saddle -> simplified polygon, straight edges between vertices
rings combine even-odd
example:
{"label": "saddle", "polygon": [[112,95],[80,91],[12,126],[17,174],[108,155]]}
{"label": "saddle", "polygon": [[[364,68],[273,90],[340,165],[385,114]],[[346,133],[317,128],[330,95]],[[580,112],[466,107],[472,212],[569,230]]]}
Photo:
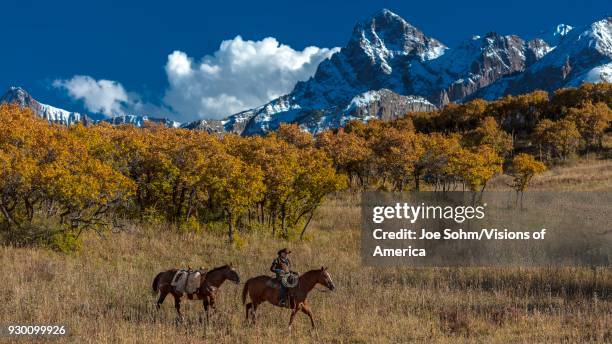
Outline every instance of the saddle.
{"label": "saddle", "polygon": [[297,287],[299,280],[299,273],[292,271],[285,273],[281,280],[274,278],[269,279],[266,283],[269,287],[277,289],[281,289],[281,284],[288,289],[291,289]]}
{"label": "saddle", "polygon": [[282,285],[289,289],[289,288],[293,288],[297,286],[299,282],[299,274],[293,271],[289,272],[284,274],[284,275],[281,280]]}

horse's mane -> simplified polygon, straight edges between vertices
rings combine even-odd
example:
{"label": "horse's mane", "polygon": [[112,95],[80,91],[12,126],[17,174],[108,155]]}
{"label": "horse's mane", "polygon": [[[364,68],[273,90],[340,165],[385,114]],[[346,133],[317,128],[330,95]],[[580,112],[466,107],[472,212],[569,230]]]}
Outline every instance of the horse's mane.
{"label": "horse's mane", "polygon": [[319,273],[323,270],[321,269],[312,269],[314,270],[310,270],[301,274],[300,277],[311,274],[317,273],[317,272]]}
{"label": "horse's mane", "polygon": [[225,269],[226,269],[230,266],[227,264],[225,264],[225,265],[214,268],[208,271],[207,274]]}

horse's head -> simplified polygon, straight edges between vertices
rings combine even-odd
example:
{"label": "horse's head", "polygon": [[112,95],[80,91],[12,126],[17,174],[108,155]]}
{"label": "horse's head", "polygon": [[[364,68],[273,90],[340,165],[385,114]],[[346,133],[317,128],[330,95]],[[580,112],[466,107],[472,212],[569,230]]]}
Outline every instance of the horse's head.
{"label": "horse's head", "polygon": [[327,267],[322,267],[319,271],[319,278],[317,282],[322,285],[323,285],[332,291],[335,290],[335,286],[329,273]]}
{"label": "horse's head", "polygon": [[235,284],[239,284],[240,282],[240,278],[238,274],[232,266],[231,262],[230,264],[226,265],[223,271],[225,278],[235,283]]}

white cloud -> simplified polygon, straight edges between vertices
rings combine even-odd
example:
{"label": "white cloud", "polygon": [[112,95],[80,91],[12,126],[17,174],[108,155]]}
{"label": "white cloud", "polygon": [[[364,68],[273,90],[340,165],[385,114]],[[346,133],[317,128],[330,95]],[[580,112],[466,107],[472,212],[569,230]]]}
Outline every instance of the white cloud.
{"label": "white cloud", "polygon": [[104,114],[108,116],[123,114],[129,99],[128,94],[125,90],[122,85],[117,82],[109,80],[96,80],[89,76],[77,75],[67,80],[56,80],[52,83],[54,87],[65,89],[72,98],[79,100],[83,100],[86,108],[90,111]]}
{"label": "white cloud", "polygon": [[244,40],[238,35],[235,39],[223,41],[214,55],[207,55],[197,62],[185,53],[177,50],[170,54],[165,67],[170,87],[166,90],[164,102],[180,115],[180,120],[199,118],[222,118],[237,112],[261,105],[292,90],[296,82],[307,79],[314,74],[319,63],[338,50],[310,46],[299,52],[287,45],[281,44],[274,38],[269,37],[259,41]]}
{"label": "white cloud", "polygon": [[314,74],[319,63],[336,52],[338,48],[330,49],[311,46],[299,51],[278,42],[275,38],[269,37],[259,41],[244,40],[239,35],[233,39],[224,41],[213,55],[207,55],[197,62],[185,53],[177,50],[169,55],[165,68],[169,84],[164,96],[162,105],[156,105],[141,99],[138,94],[126,91],[119,82],[101,79],[97,80],[89,76],[78,75],[66,80],[55,80],[52,86],[66,90],[72,98],[83,101],[88,111],[111,116],[126,114],[145,114],[156,117],[167,117],[180,121],[189,121],[201,118],[222,118],[240,111],[259,106],[275,98],[290,92],[298,81],[305,80]]}

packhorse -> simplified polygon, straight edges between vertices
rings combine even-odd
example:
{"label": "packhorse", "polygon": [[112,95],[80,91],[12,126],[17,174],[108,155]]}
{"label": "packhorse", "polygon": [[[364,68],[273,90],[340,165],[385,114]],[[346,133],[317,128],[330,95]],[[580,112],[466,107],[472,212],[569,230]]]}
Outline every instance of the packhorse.
{"label": "packhorse", "polygon": [[[308,316],[311,322],[312,328],[315,328],[315,325],[312,312],[307,301],[307,297],[310,291],[314,289],[317,284],[323,285],[333,292],[335,286],[326,267],[320,269],[312,270],[300,275],[298,284],[295,288],[291,288],[288,294],[289,302],[287,302],[288,307],[292,310],[289,322],[289,328],[291,328],[294,318],[297,312],[301,311]],[[247,323],[250,317],[254,325],[256,321],[256,313],[258,306],[262,303],[267,301],[273,305],[280,307],[280,289],[277,280],[273,277],[263,275],[247,279],[242,292],[242,301],[246,306],[246,315]],[[252,302],[246,303],[248,295]]]}
{"label": "packhorse", "polygon": [[[202,300],[207,322],[209,318],[209,308],[215,308],[215,299],[219,288],[226,280],[230,280],[236,284],[240,284],[240,278],[236,271],[232,267],[230,263],[213,269],[204,273],[199,287],[195,293],[187,295],[188,299],[193,300]],[[175,308],[179,317],[182,318],[180,307],[180,302],[182,297],[186,293],[179,291],[171,284],[176,273],[180,269],[171,269],[159,273],[154,279],[152,285],[153,292],[159,292],[159,298],[156,304],[158,310],[161,306],[169,293],[174,297],[175,304]]]}

